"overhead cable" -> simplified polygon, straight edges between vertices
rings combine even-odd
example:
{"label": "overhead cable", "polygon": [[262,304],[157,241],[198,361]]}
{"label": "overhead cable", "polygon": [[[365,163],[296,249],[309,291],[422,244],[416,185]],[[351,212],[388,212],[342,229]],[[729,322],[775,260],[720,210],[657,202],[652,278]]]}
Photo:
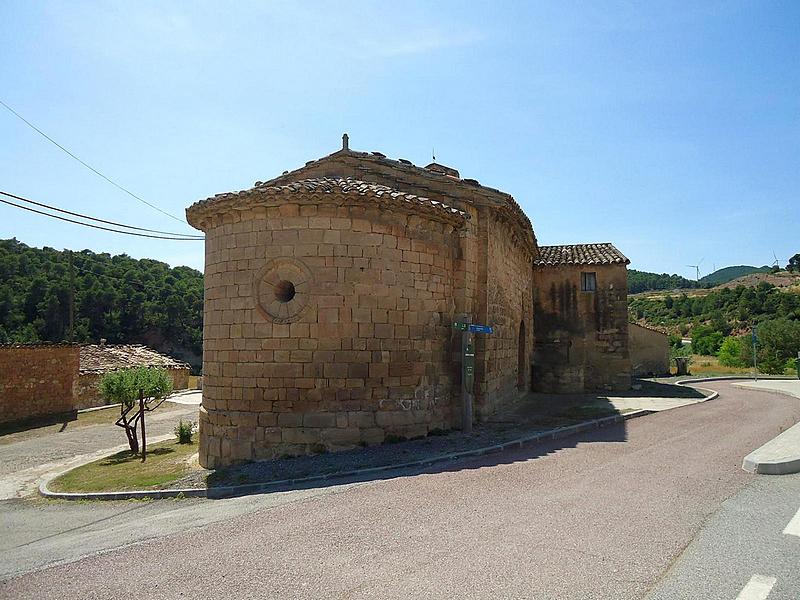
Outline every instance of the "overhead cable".
{"label": "overhead cable", "polygon": [[97,218],[63,209],[3,191],[0,191],[0,195],[6,196],[18,200],[38,206],[62,213],[98,222],[125,228],[140,231],[165,235],[185,237],[191,239],[204,239],[204,236],[178,233],[155,230],[133,226]]}
{"label": "overhead cable", "polygon": [[2,100],[0,100],[1,105],[27,125],[57,147],[84,166],[125,193],[155,210],[181,223],[186,224],[186,221],[167,212],[137,195],[108,177],[73,153],[48,135],[25,118]]}
{"label": "overhead cable", "polygon": [[22,205],[0,198],[0,202],[11,206],[42,215],[68,222],[92,228],[128,235],[156,239],[183,241],[201,241],[197,238],[175,237],[161,236],[122,230],[113,229],[111,228],[84,222],[41,211],[27,206]]}

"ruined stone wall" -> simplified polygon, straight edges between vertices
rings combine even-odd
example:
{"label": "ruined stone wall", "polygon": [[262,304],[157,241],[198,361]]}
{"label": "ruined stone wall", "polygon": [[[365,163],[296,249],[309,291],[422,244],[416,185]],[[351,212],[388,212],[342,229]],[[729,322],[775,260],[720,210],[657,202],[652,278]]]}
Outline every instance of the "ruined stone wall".
{"label": "ruined stone wall", "polygon": [[[577,392],[587,390],[622,390],[630,388],[630,359],[628,346],[627,293],[627,268],[623,265],[572,265],[555,267],[536,267],[533,272],[534,302],[533,308],[535,337],[533,385],[535,390],[558,393]],[[581,292],[581,272],[596,272],[597,288],[594,292]]]}
{"label": "ruined stone wall", "polygon": [[[481,272],[479,320],[493,327],[495,331],[489,335],[478,335],[476,341],[478,363],[476,367],[476,417],[485,418],[504,402],[517,397],[519,393],[529,390],[530,372],[530,358],[533,338],[531,273],[532,263],[531,252],[513,239],[511,227],[492,210],[484,210],[481,215],[483,219],[479,243],[483,250],[484,265]],[[522,328],[522,345],[520,338]]]}
{"label": "ruined stone wall", "polygon": [[451,322],[455,309],[454,284],[463,243],[454,225],[406,212],[380,209],[364,204],[339,205],[316,198],[232,213],[206,226],[203,399],[200,421],[200,462],[212,468],[242,460],[270,458],[282,454],[344,448],[360,443],[379,443],[388,435],[418,436],[434,428],[454,426],[453,393],[459,375],[451,359],[453,340]]}
{"label": "ruined stone wall", "polygon": [[629,349],[633,375],[639,377],[668,375],[670,371],[670,348],[668,336],[664,333],[638,325],[634,323],[629,323]]}
{"label": "ruined stone wall", "polygon": [[73,399],[73,387],[79,371],[79,347],[71,345],[42,345],[40,346],[8,346],[0,347],[0,423],[16,422],[39,417],[69,413],[75,410]]}

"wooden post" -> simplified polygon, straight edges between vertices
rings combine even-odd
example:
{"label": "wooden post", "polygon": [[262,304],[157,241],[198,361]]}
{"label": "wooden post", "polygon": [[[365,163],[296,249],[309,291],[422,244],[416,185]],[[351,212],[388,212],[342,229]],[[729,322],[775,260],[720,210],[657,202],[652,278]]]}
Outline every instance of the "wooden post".
{"label": "wooden post", "polygon": [[139,389],[139,405],[141,422],[142,444],[142,462],[145,462],[146,458],[146,441],[145,418],[144,401],[143,394],[143,390]]}

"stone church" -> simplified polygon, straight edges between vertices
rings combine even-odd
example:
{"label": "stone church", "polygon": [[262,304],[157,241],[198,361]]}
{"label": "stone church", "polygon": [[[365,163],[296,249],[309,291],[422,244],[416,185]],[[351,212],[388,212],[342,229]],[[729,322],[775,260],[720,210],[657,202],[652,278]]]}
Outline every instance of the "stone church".
{"label": "stone church", "polygon": [[196,203],[187,209],[188,222],[205,233],[204,384],[200,421],[200,462],[211,469],[238,461],[380,443],[388,435],[411,437],[460,426],[461,378],[461,335],[452,325],[461,315],[494,328],[492,334],[475,336],[474,413],[478,421],[530,390],[554,393],[627,389],[630,384],[627,308],[627,258],[609,243],[539,247],[530,220],[511,195],[461,176],[457,170],[435,163],[420,168],[407,160],[350,150],[346,134],[341,150],[247,190],[222,194]]}

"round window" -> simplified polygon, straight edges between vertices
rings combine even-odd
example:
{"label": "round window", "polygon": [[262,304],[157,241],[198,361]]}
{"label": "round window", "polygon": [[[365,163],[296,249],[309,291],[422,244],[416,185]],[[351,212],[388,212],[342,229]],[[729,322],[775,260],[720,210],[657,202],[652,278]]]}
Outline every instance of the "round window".
{"label": "round window", "polygon": [[272,261],[257,273],[253,284],[256,301],[256,307],[261,314],[269,320],[276,323],[288,323],[300,319],[310,303],[310,293],[313,280],[311,272],[307,266],[300,260],[292,258],[280,258]]}

